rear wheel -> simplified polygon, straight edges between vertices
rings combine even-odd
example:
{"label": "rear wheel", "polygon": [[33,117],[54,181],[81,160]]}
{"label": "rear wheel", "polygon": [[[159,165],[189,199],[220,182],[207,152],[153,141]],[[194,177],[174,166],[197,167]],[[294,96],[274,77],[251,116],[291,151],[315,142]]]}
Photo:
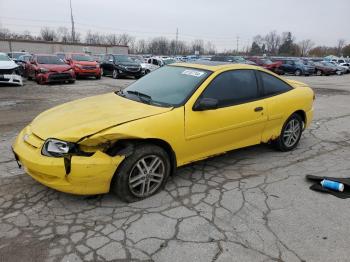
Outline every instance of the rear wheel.
{"label": "rear wheel", "polygon": [[279,150],[284,151],[289,151],[294,149],[298,144],[299,143],[303,128],[303,121],[299,114],[292,114],[287,120],[283,126],[281,133],[279,137],[275,142],[275,144]]}
{"label": "rear wheel", "polygon": [[144,144],[136,147],[134,153],[123,161],[114,176],[111,187],[113,192],[118,195],[118,197],[127,202],[133,202],[152,196],[162,189],[166,182],[171,170],[171,166],[168,154],[159,146],[148,144]]}
{"label": "rear wheel", "polygon": [[101,75],[96,75],[95,77],[97,80],[101,79]]}
{"label": "rear wheel", "polygon": [[323,74],[321,70],[317,70],[316,73],[317,76],[322,76],[322,74]]}

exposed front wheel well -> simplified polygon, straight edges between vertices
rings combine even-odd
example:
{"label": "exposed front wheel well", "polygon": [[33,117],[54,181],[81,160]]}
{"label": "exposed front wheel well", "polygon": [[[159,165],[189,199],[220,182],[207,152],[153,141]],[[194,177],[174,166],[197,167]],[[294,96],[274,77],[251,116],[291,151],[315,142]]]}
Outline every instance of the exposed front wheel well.
{"label": "exposed front wheel well", "polygon": [[119,155],[124,155],[127,157],[133,154],[136,145],[145,144],[151,144],[156,145],[164,149],[168,155],[170,160],[171,166],[171,175],[175,173],[177,165],[177,162],[176,155],[171,146],[165,141],[160,139],[156,139],[151,138],[147,139],[127,139],[119,140],[110,147],[106,152],[108,155],[113,156]]}

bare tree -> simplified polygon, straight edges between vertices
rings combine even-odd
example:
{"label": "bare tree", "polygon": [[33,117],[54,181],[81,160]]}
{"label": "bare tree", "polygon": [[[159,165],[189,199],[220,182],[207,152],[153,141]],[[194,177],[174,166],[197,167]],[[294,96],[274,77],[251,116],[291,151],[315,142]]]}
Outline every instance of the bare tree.
{"label": "bare tree", "polygon": [[210,41],[207,41],[205,45],[204,52],[205,54],[209,54],[212,55],[216,53],[216,48],[214,44]]}
{"label": "bare tree", "polygon": [[203,54],[204,52],[204,41],[200,39],[197,39],[193,41],[191,45],[192,53],[199,52],[199,54]]}
{"label": "bare tree", "polygon": [[42,40],[47,41],[58,41],[58,38],[56,32],[52,29],[49,28],[49,27],[45,27],[41,29],[40,35]]}
{"label": "bare tree", "polygon": [[71,33],[70,33],[68,28],[66,27],[59,27],[57,30],[57,36],[59,40],[60,41],[64,43],[71,42],[72,42],[72,38]]}
{"label": "bare tree", "polygon": [[342,55],[342,50],[344,47],[346,43],[347,42],[343,39],[339,39],[337,45],[337,54],[338,56]]}
{"label": "bare tree", "polygon": [[300,53],[302,57],[308,55],[310,51],[313,47],[315,45],[313,41],[309,39],[305,39],[307,40],[303,40],[298,43],[299,49],[300,49]]}
{"label": "bare tree", "polygon": [[104,44],[105,42],[105,37],[99,33],[98,32],[94,32],[88,31],[85,38],[85,42],[88,44]]}
{"label": "bare tree", "polygon": [[265,42],[266,46],[267,52],[273,55],[276,55],[280,46],[281,42],[281,38],[277,33],[276,31],[272,31],[264,37]]}

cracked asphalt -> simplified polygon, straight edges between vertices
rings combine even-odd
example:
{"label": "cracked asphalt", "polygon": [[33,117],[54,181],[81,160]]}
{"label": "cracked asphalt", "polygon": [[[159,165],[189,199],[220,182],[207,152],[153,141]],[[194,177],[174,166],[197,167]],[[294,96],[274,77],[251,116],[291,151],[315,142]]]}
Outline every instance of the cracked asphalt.
{"label": "cracked asphalt", "polygon": [[116,80],[104,77],[101,81],[91,80],[80,80],[74,85],[39,86],[29,81],[24,87],[0,87],[0,261],[178,261],[183,262],[192,261],[349,261],[350,225],[348,221],[350,216],[349,201],[309,190],[310,183],[304,179],[307,174],[341,177],[350,177],[350,75],[325,77],[290,77],[310,84],[316,92],[315,117],[312,127],[304,132],[299,147],[292,152],[282,153],[265,144],[238,150],[180,168],[175,176],[170,178],[164,191],[148,199],[127,205],[111,194],[87,197],[64,194],[42,186],[18,168],[11,153],[10,147],[17,133],[39,113],[55,105],[82,97],[109,92],[127,86],[133,80]]}

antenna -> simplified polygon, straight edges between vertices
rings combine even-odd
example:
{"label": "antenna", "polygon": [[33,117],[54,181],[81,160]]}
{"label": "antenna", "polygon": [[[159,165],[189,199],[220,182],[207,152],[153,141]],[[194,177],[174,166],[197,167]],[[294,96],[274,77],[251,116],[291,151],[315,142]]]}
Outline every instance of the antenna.
{"label": "antenna", "polygon": [[71,18],[71,23],[72,27],[71,32],[72,42],[75,42],[75,32],[74,21],[72,9],[72,4],[71,0],[70,0],[70,4]]}

